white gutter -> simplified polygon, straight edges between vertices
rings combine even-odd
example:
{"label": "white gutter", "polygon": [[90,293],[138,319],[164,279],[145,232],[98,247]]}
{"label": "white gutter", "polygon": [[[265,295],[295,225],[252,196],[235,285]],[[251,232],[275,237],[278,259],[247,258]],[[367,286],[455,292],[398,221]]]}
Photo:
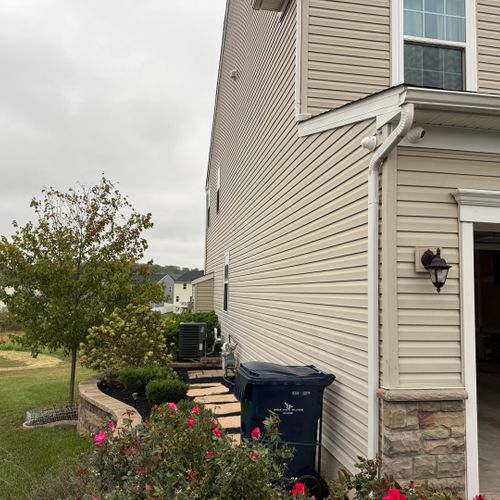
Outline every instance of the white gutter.
{"label": "white gutter", "polygon": [[297,0],[296,9],[296,52],[295,59],[296,57],[295,72],[295,113],[296,121],[299,122],[310,118],[312,114],[304,113],[304,104],[302,99],[303,93],[303,53],[304,49],[303,45],[304,35],[303,31],[304,27],[304,15],[307,6],[304,4],[309,0]]}
{"label": "white gutter", "polygon": [[379,244],[379,172],[383,162],[410,130],[414,119],[414,104],[404,104],[401,109],[400,122],[379,148],[374,153],[369,163],[368,180],[368,458],[375,458],[378,452],[379,436],[379,409],[377,393],[379,386],[379,254],[378,250]]}

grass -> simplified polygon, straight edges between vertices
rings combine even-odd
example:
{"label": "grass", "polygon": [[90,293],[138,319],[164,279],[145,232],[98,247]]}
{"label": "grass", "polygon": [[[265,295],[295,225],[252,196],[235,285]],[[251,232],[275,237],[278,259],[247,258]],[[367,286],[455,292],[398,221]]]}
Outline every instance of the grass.
{"label": "grass", "polygon": [[[71,460],[92,447],[91,439],[81,437],[77,434],[74,426],[66,426],[47,428],[21,429],[27,410],[46,408],[64,405],[68,400],[69,372],[69,363],[67,360],[55,367],[25,370],[21,369],[0,372],[0,499],[29,499],[32,485],[40,478],[63,463]],[[93,373],[89,370],[81,368],[77,369],[77,382]]]}
{"label": "grass", "polygon": [[3,368],[12,368],[16,367],[19,368],[25,366],[25,363],[21,361],[13,360],[2,357],[1,351],[0,353],[0,369]]}

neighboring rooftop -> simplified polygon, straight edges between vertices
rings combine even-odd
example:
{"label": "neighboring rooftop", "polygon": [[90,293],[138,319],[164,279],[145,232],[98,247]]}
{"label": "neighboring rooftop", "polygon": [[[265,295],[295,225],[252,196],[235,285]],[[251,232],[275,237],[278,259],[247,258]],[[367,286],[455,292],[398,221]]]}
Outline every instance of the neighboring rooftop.
{"label": "neighboring rooftop", "polygon": [[181,276],[174,281],[179,282],[191,282],[196,279],[204,275],[204,271],[202,270],[190,270],[181,275]]}

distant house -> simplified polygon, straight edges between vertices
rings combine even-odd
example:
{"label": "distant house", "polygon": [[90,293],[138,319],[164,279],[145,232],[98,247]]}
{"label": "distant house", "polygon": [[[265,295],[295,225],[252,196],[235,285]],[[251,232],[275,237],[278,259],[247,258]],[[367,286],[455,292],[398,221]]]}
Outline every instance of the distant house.
{"label": "distant house", "polygon": [[175,281],[173,289],[173,312],[178,314],[192,310],[193,298],[193,291],[192,282],[204,275],[204,271],[192,270],[183,274]]}
{"label": "distant house", "polygon": [[173,302],[174,284],[174,279],[168,274],[156,274],[151,277],[151,280],[156,282],[163,286],[165,297],[163,302],[156,303],[152,304],[153,310],[161,312],[161,313],[172,312],[173,307],[172,302]]}
{"label": "distant house", "polygon": [[168,274],[164,274],[160,279],[154,281],[156,281],[163,286],[165,295],[167,298],[166,302],[168,303],[172,303],[173,301],[172,296],[173,298],[174,285],[175,281],[173,277]]}

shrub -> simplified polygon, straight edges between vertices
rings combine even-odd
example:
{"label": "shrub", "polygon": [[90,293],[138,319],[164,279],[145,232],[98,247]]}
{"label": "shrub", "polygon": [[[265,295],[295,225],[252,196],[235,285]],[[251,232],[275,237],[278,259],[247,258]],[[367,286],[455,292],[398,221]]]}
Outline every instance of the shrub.
{"label": "shrub", "polygon": [[123,309],[116,308],[113,313],[104,320],[102,325],[90,329],[85,343],[81,345],[80,359],[83,365],[98,371],[105,372],[117,371],[128,366],[142,366],[149,365],[160,366],[171,360],[168,355],[165,340],[163,322],[159,313],[152,311],[148,305],[130,305]]}
{"label": "shrub", "polygon": [[59,483],[81,481],[79,490],[71,486],[71,498],[87,498],[132,499],[160,498],[182,500],[222,499],[227,500],[274,500],[291,497],[289,480],[284,477],[285,462],[292,454],[279,440],[277,416],[271,416],[267,422],[266,443],[259,439],[244,442],[236,447],[208,410],[195,406],[190,402],[182,402],[178,405],[163,405],[154,409],[150,421],[133,429],[127,428],[116,431],[105,430],[96,443],[95,450],[80,463],[71,477],[60,476],[55,482],[60,490],[52,490],[52,498],[67,498],[57,493],[69,490]]}
{"label": "shrub", "polygon": [[181,322],[201,322],[207,324],[207,346],[210,350],[214,341],[214,328],[217,328],[220,332],[220,326],[217,314],[213,311],[209,312],[205,312],[174,314],[165,315],[164,318],[166,343],[169,347],[169,351],[173,353],[177,351],[178,335]]}
{"label": "shrub", "polygon": [[159,404],[167,402],[175,402],[185,399],[189,385],[179,380],[171,380],[167,379],[165,380],[152,380],[146,385],[145,391],[147,399],[153,404]]}
{"label": "shrub", "polygon": [[415,487],[411,481],[408,485],[402,486],[396,482],[392,476],[381,473],[381,459],[369,460],[358,456],[359,462],[355,465],[359,472],[352,474],[344,469],[339,472],[337,479],[330,481],[328,485],[330,492],[329,500],[344,500],[348,499],[361,500],[463,500],[463,496],[457,491],[451,488],[442,488],[435,486],[429,487],[423,486]]}
{"label": "shrub", "polygon": [[4,308],[0,309],[0,332],[21,332],[21,327],[14,315],[10,313],[8,309],[4,307]]}
{"label": "shrub", "polygon": [[151,380],[168,379],[178,380],[178,375],[171,367],[165,367],[147,366],[145,367],[127,367],[121,370],[118,374],[118,380],[129,392],[136,392],[144,396],[146,387]]}

